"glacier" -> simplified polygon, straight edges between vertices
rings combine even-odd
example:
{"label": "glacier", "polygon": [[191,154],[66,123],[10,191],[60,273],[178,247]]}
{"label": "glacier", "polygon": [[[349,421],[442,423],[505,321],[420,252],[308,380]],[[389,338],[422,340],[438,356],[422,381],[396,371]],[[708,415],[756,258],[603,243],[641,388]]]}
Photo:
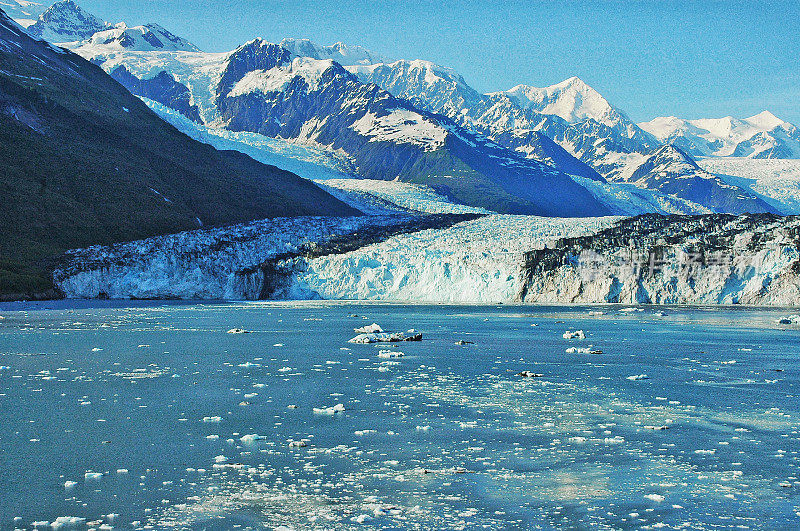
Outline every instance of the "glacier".
{"label": "glacier", "polygon": [[800,295],[800,218],[766,214],[740,215],[667,216],[648,214],[636,217],[560,218],[490,214],[453,214],[417,215],[397,214],[346,218],[304,218],[267,220],[232,227],[193,231],[118,245],[71,251],[54,276],[59,287],[70,298],[286,299],[376,300],[439,303],[565,303],[797,305]]}

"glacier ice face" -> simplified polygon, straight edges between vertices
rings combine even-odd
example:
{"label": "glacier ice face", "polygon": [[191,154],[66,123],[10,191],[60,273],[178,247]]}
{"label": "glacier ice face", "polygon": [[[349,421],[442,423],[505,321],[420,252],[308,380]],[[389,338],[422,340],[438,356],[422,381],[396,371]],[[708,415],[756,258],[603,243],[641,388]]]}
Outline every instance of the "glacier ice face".
{"label": "glacier ice face", "polygon": [[65,265],[56,274],[57,285],[70,297],[221,299],[254,299],[258,298],[372,300],[465,303],[525,302],[542,303],[605,303],[797,305],[800,301],[800,217],[782,218],[772,215],[641,216],[636,218],[549,218],[492,214],[476,218],[396,215],[338,219],[312,218],[269,220],[220,229],[200,230],[108,247],[96,247],[71,252]]}
{"label": "glacier ice face", "polygon": [[302,298],[318,296],[325,299],[397,300],[436,302],[499,302],[516,300],[522,286],[522,266],[525,252],[561,237],[590,234],[609,226],[620,218],[546,218],[529,216],[491,215],[443,229],[435,229],[399,235],[382,242],[364,247],[348,253],[323,256],[310,260],[294,274],[288,296]]}
{"label": "glacier ice face", "polygon": [[264,220],[230,227],[186,232],[107,247],[97,246],[68,252],[66,264],[55,271],[55,278],[60,289],[70,298],[163,298],[190,299],[257,299],[262,285],[257,275],[242,273],[247,270],[256,268],[263,262],[279,254],[297,252],[311,242],[323,242],[337,235],[345,234],[364,226],[382,222],[373,218],[306,218]]}
{"label": "glacier ice face", "polygon": [[[234,300],[285,297],[292,297],[299,293],[287,280],[294,262],[306,256],[323,256],[337,252],[342,253],[386,239],[398,234],[431,228],[444,228],[463,220],[476,218],[473,214],[420,216],[395,214],[390,216],[364,216],[344,218],[314,217],[279,218],[220,228],[196,230],[111,246],[99,246],[69,251],[54,273],[55,282],[68,298],[223,299]],[[302,298],[315,298],[319,296],[306,290],[302,292]]]}

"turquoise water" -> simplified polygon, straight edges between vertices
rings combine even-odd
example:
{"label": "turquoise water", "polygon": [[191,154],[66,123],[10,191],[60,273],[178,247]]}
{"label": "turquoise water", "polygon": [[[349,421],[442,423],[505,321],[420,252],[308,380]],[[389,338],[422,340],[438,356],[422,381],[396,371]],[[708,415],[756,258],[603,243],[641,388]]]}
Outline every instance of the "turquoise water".
{"label": "turquoise water", "polygon": [[[786,310],[665,308],[622,313],[619,308],[558,307],[415,306],[318,303],[215,304],[66,302],[0,306],[0,483],[0,528],[29,527],[69,516],[85,519],[81,526],[225,528],[534,528],[797,529],[800,525],[800,343],[797,325],[778,325]],[[349,344],[354,328],[374,322],[390,330],[419,329],[425,340],[392,347],[403,357],[380,357],[387,346]],[[565,330],[585,330],[586,341],[563,339]],[[565,353],[566,348],[591,346],[603,354]],[[517,376],[524,369],[543,375],[537,379]],[[341,403],[345,411],[316,412]],[[226,334],[232,328],[247,329],[247,334]]]}

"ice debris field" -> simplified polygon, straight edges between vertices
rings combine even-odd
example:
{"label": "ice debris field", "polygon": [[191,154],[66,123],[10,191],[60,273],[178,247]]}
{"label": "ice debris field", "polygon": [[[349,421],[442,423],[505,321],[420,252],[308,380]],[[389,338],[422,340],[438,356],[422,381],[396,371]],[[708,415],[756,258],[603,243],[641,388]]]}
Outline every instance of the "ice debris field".
{"label": "ice debris field", "polygon": [[[0,528],[285,528],[289,529],[376,528],[487,528],[792,529],[800,525],[800,427],[798,317],[782,310],[671,308],[375,305],[327,302],[210,304],[65,301],[0,305],[0,499]],[[363,334],[393,338],[374,344],[349,341]],[[418,341],[396,341],[417,333]]]}

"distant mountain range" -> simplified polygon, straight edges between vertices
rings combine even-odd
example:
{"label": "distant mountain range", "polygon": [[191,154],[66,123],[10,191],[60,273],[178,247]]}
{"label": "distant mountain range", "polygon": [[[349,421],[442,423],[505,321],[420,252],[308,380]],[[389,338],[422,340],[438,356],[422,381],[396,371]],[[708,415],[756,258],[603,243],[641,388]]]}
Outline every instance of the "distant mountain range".
{"label": "distant mountain range", "polygon": [[52,286],[47,273],[49,258],[71,248],[125,241],[162,234],[278,216],[315,215],[356,215],[360,212],[339,201],[309,181],[274,166],[267,166],[235,151],[220,151],[189,138],[161,119],[142,102],[96,66],[77,55],[43,41],[33,39],[0,10],[0,192],[3,207],[0,211],[0,295],[42,293]]}
{"label": "distant mountain range", "polygon": [[[686,121],[665,118],[638,125],[577,76],[544,89],[520,84],[507,91],[482,94],[472,88],[457,71],[422,60],[393,60],[363,48],[339,43],[324,47],[304,39],[287,39],[275,44],[256,39],[228,53],[204,53],[191,43],[154,24],[133,27],[99,21],[70,0],[63,0],[44,10],[28,30],[36,36],[64,36],[62,44],[102,67],[133,93],[164,105],[207,127],[254,133],[320,149],[347,161],[354,177],[396,179],[428,185],[456,201],[501,212],[569,216],[620,213],[618,187],[624,184],[694,203],[711,211],[730,212],[775,210],[749,191],[697,168],[694,178],[688,178],[683,164],[696,165],[693,156],[800,157],[797,129],[766,112],[746,120],[727,119]],[[652,196],[654,212],[676,201]]]}

